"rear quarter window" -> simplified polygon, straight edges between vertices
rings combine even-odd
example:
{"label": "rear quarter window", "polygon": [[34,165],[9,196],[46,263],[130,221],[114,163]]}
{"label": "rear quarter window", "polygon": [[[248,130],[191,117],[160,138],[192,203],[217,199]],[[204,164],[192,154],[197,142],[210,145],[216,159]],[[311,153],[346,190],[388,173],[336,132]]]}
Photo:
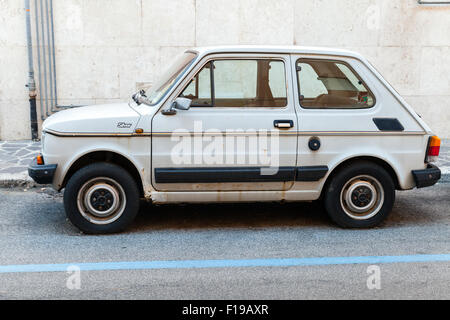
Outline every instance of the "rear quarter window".
{"label": "rear quarter window", "polygon": [[340,61],[320,59],[299,59],[297,62],[297,77],[300,101],[300,105],[304,108],[309,109],[363,109],[373,107],[375,103],[375,97],[361,78],[346,62]]}

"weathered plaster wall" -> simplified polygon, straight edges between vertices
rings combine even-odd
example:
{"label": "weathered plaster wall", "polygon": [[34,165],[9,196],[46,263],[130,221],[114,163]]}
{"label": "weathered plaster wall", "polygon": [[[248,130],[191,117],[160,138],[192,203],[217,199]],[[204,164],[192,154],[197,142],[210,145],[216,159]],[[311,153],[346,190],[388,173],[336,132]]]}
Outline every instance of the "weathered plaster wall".
{"label": "weathered plaster wall", "polygon": [[9,139],[19,139],[30,138],[31,134],[30,129],[28,91],[25,87],[28,75],[25,16],[23,1],[11,0],[0,0],[0,140]]}
{"label": "weathered plaster wall", "polygon": [[[54,2],[57,77],[60,104],[83,104],[100,103],[127,99],[138,83],[151,83],[177,53],[193,46],[232,44],[273,44],[326,46],[347,48],[364,54],[439,135],[450,138],[450,5],[430,6],[419,5],[416,0],[279,0],[68,0]],[[27,64],[23,0],[0,0],[0,139],[24,139],[30,137],[27,91],[24,86],[27,80]]]}

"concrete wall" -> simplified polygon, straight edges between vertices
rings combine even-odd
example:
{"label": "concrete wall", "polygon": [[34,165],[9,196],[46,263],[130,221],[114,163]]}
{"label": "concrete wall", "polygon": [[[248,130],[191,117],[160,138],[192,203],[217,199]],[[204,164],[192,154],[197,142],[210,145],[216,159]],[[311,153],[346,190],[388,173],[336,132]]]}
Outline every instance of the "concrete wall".
{"label": "concrete wall", "polygon": [[[184,49],[194,46],[232,44],[265,44],[331,46],[355,50],[365,55],[439,135],[450,138],[450,5],[419,5],[416,0],[282,0],[278,1],[266,0],[67,0],[54,1],[57,78],[60,104],[85,104],[126,100],[139,83],[152,83],[174,56]],[[27,80],[27,62],[23,0],[0,0],[0,139],[25,139],[30,137],[27,91],[24,86]]]}
{"label": "concrete wall", "polygon": [[26,38],[25,13],[23,1],[13,0],[0,0],[0,140],[11,139],[23,139],[31,137],[30,129],[28,91],[25,85],[27,83],[28,73]]}

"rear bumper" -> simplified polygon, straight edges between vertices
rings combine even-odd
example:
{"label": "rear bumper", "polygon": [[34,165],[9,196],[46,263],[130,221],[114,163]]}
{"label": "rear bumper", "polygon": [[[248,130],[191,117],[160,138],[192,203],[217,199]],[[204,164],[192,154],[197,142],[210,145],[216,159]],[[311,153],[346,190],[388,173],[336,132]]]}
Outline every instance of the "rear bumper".
{"label": "rear bumper", "polygon": [[426,169],[418,170],[413,170],[412,172],[417,188],[421,188],[431,186],[435,184],[441,177],[441,173],[440,169],[436,166],[429,163]]}
{"label": "rear bumper", "polygon": [[53,180],[53,179],[57,166],[56,164],[42,165],[38,165],[36,159],[37,158],[33,159],[28,168],[28,173],[29,175],[33,180],[39,184],[51,184]]}

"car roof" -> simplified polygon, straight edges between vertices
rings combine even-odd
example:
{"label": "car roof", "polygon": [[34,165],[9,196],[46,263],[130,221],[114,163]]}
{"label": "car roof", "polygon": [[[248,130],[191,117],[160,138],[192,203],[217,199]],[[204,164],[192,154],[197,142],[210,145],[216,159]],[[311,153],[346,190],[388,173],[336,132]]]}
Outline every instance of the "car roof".
{"label": "car roof", "polygon": [[215,53],[273,53],[296,54],[310,54],[333,55],[353,57],[358,59],[363,60],[363,57],[358,53],[348,50],[326,47],[291,46],[249,45],[237,45],[233,46],[219,46],[197,47],[191,50],[198,52],[202,56]]}

